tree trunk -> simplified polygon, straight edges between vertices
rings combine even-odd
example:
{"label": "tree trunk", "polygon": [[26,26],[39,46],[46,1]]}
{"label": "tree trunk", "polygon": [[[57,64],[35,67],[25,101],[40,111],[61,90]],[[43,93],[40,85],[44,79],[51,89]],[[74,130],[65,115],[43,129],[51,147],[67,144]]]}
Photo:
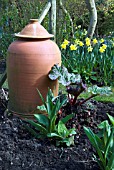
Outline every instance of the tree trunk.
{"label": "tree trunk", "polygon": [[93,0],[85,0],[87,7],[90,13],[90,24],[88,28],[88,31],[87,36],[91,38],[92,38],[96,27],[97,21],[97,12],[95,4],[95,1]]}

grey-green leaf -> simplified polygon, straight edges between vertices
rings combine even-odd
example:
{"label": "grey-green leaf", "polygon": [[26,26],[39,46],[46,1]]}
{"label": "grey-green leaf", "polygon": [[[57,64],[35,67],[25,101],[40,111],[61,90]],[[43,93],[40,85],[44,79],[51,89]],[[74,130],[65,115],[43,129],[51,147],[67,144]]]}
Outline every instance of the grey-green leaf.
{"label": "grey-green leaf", "polygon": [[60,66],[57,64],[55,64],[51,69],[50,73],[48,74],[50,75],[48,75],[51,80],[55,80],[58,79],[59,83],[60,83],[65,86],[67,86],[73,83],[80,83],[81,81],[81,76],[79,74],[75,75],[74,73],[69,73],[66,67],[62,66]]}

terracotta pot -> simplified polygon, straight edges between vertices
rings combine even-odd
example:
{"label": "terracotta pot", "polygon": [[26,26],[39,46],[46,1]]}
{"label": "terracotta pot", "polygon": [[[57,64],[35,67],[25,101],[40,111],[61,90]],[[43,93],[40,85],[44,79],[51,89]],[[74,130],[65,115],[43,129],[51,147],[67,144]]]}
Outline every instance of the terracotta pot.
{"label": "terracotta pot", "polygon": [[48,78],[48,74],[52,66],[57,63],[61,64],[61,56],[60,51],[57,45],[51,40],[49,39],[54,36],[50,34],[45,30],[45,28],[40,25],[36,19],[32,19],[28,25],[19,33],[14,35],[18,37],[18,40],[14,41],[9,47],[8,49],[7,66],[7,73],[9,89],[9,110],[14,112],[18,114],[24,114],[28,115],[35,110],[37,105],[41,105],[42,103],[37,91],[37,87],[45,99],[49,87],[50,88],[51,88],[55,96],[58,94],[58,81],[52,81]]}

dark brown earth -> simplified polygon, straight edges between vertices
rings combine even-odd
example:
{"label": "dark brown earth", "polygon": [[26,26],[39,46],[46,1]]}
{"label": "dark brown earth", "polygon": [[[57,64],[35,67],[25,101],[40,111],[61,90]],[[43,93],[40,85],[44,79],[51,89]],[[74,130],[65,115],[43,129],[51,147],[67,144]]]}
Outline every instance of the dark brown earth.
{"label": "dark brown earth", "polygon": [[[95,132],[97,129],[97,124],[106,119],[107,119],[106,112],[114,116],[114,103],[104,103],[93,101],[91,101],[94,107],[89,108],[85,110],[85,106],[77,108],[72,108],[73,112],[77,112],[75,116],[67,125],[69,127],[76,127],[77,131],[75,138],[75,145],[71,147],[57,147],[47,139],[43,140],[35,139],[32,137],[24,126],[25,123],[20,119],[15,116],[9,114],[5,111],[7,107],[7,102],[2,94],[3,90],[0,93],[0,170],[59,170],[99,170],[97,164],[93,158],[93,154],[95,154],[95,150],[92,147],[83,131],[83,126],[85,125],[91,127]],[[63,116],[66,114],[70,114],[71,108],[68,104],[63,110]]]}

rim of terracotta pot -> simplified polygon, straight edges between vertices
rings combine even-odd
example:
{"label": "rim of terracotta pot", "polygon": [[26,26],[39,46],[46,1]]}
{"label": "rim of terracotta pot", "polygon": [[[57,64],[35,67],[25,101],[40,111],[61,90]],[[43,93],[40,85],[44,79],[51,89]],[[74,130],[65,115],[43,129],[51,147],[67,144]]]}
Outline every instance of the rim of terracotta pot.
{"label": "rim of terracotta pot", "polygon": [[30,19],[29,25],[28,23],[24,28],[23,28],[21,32],[13,34],[17,37],[24,38],[42,39],[43,38],[51,38],[55,36],[53,35],[48,33],[48,32],[38,21],[38,19]]}

